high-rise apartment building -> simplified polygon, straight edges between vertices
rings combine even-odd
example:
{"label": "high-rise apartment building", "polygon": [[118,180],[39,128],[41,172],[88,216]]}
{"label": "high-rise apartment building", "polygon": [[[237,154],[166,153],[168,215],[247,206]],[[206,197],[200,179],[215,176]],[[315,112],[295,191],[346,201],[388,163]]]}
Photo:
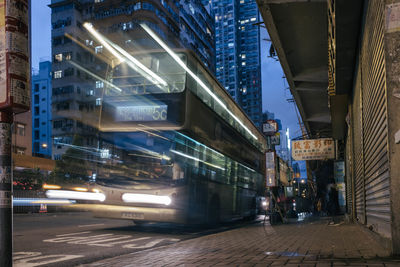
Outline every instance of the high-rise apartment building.
{"label": "high-rise apartment building", "polygon": [[52,132],[54,141],[52,150],[54,159],[58,159],[73,145],[79,135],[79,146],[87,148],[96,148],[99,141],[96,122],[99,118],[89,116],[102,104],[102,90],[113,77],[114,68],[116,60],[105,47],[97,42],[84,27],[84,22],[90,22],[96,30],[107,38],[117,43],[122,49],[131,50],[143,50],[147,48],[159,48],[140,28],[140,24],[144,23],[156,33],[172,48],[188,48],[193,50],[210,70],[214,72],[214,29],[213,20],[210,14],[200,1],[192,0],[149,0],[143,1],[123,0],[52,0],[51,4],[52,14],[52,34],[53,78],[52,82],[53,92],[52,101],[53,127]]}
{"label": "high-rise apartment building", "polygon": [[32,152],[33,156],[42,157],[51,157],[52,141],[52,136],[51,132],[52,126],[51,117],[52,113],[51,104],[52,91],[51,82],[51,62],[49,61],[39,62],[39,70],[37,73],[33,73],[32,78],[31,108],[32,112]]}
{"label": "high-rise apartment building", "polygon": [[218,79],[229,93],[236,100],[246,113],[253,121],[257,127],[261,127],[262,116],[261,77],[260,46],[259,11],[255,0],[212,0],[213,11],[215,19],[216,68],[216,75]]}

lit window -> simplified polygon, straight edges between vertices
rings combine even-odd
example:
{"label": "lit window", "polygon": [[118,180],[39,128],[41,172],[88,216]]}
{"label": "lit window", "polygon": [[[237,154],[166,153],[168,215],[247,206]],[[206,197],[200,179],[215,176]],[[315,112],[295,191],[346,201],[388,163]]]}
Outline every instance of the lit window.
{"label": "lit window", "polygon": [[62,70],[57,70],[59,71],[55,71],[54,74],[54,79],[62,78]]}
{"label": "lit window", "polygon": [[101,106],[102,100],[101,98],[97,98],[96,101],[96,106]]}
{"label": "lit window", "polygon": [[244,0],[240,0],[240,4],[244,4]]}
{"label": "lit window", "polygon": [[87,40],[89,39],[85,40],[86,47],[87,46],[93,46],[93,40]]}
{"label": "lit window", "polygon": [[61,62],[63,57],[62,53],[58,53],[60,54],[56,54],[54,57],[55,61],[57,62]]}
{"label": "lit window", "polygon": [[256,21],[256,18],[251,18],[250,21]]}
{"label": "lit window", "polygon": [[88,90],[86,94],[88,96],[93,96],[94,94],[94,90],[90,89],[92,90]]}
{"label": "lit window", "polygon": [[95,52],[96,54],[101,53],[102,53],[103,49],[103,46],[96,46],[95,48]]}
{"label": "lit window", "polygon": [[246,62],[242,62],[242,66],[245,66],[246,64]]}
{"label": "lit window", "polygon": [[242,57],[243,60],[244,58],[245,60],[246,56],[244,53],[241,57]]}
{"label": "lit window", "polygon": [[189,8],[192,14],[194,15],[195,14],[195,10],[191,4],[189,2]]}
{"label": "lit window", "polygon": [[25,125],[21,124],[17,124],[17,134],[21,136],[25,136]]}
{"label": "lit window", "polygon": [[96,81],[96,88],[99,88],[97,89],[102,88],[104,87],[104,83],[101,81]]}
{"label": "lit window", "polygon": [[72,56],[72,52],[68,52],[64,53],[65,60],[71,60]]}

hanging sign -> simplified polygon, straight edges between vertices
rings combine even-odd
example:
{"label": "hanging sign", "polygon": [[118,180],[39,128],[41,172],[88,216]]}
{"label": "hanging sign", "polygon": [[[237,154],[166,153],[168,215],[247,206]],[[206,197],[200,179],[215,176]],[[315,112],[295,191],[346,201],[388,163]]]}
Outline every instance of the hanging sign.
{"label": "hanging sign", "polygon": [[263,123],[263,133],[268,136],[271,136],[275,134],[278,130],[278,125],[276,121],[274,120],[267,120],[267,121]]}
{"label": "hanging sign", "polygon": [[276,173],[275,156],[275,152],[267,152],[266,155],[266,185],[270,187],[277,186],[276,177]]}
{"label": "hanging sign", "polygon": [[293,159],[297,161],[304,160],[316,160],[331,159],[335,158],[335,153],[334,140],[330,138],[324,138],[320,139],[314,139],[308,140],[292,141],[292,155]]}
{"label": "hanging sign", "polygon": [[276,134],[270,137],[271,143],[271,145],[280,145],[280,133],[278,132],[276,133],[274,133]]}

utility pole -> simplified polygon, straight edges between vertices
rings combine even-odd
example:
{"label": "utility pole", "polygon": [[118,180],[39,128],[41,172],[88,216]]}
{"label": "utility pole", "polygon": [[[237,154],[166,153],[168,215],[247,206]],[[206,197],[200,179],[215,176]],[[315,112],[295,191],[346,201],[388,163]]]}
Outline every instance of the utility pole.
{"label": "utility pole", "polygon": [[11,145],[12,135],[11,131],[12,115],[6,112],[0,112],[0,232],[0,266],[12,266],[12,181],[11,158]]}
{"label": "utility pole", "polygon": [[30,33],[29,29],[30,7],[29,0],[0,0],[0,266],[12,266],[12,252],[13,250],[12,241],[12,135],[13,114],[29,111],[30,107]]}

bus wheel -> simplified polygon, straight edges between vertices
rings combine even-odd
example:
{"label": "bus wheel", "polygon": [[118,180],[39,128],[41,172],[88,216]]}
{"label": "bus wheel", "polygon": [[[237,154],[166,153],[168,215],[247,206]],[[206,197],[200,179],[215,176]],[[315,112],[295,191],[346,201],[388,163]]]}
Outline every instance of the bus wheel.
{"label": "bus wheel", "polygon": [[208,208],[207,217],[207,224],[211,226],[215,226],[219,224],[220,220],[220,205],[219,200],[217,197],[213,197],[209,204]]}

